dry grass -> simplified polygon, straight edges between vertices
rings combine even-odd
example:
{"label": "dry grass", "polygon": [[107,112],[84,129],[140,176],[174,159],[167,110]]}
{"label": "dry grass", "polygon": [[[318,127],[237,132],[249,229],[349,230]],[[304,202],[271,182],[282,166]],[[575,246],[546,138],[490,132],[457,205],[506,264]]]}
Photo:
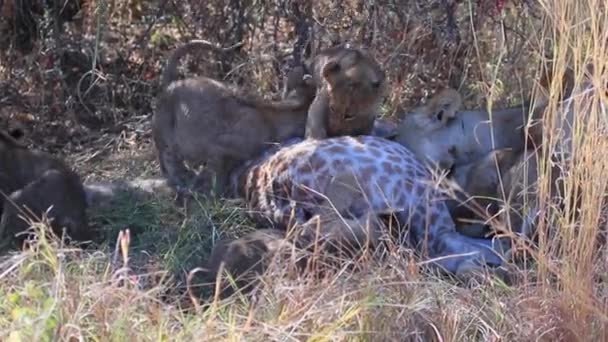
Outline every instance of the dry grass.
{"label": "dry grass", "polygon": [[[572,102],[575,119],[573,157],[564,162],[566,191],[563,209],[549,205],[549,167],[541,162],[539,244],[526,250],[529,260],[514,271],[514,284],[507,285],[493,278],[466,286],[425,273],[409,259],[393,256],[383,263],[363,262],[356,273],[341,269],[319,280],[293,276],[284,266],[273,264],[253,298],[234,296],[223,301],[211,300],[195,310],[183,311],[181,307],[190,300],[176,295],[172,275],[183,281],[184,273],[200,265],[218,236],[241,235],[252,227],[236,204],[223,201],[202,204],[192,213],[184,213],[167,198],[155,198],[143,203],[132,203],[127,197],[111,209],[92,213],[92,219],[109,243],[83,250],[43,239],[31,250],[4,256],[0,264],[0,341],[88,340],[111,341],[139,340],[186,341],[196,340],[313,341],[537,341],[608,341],[607,255],[603,243],[608,162],[604,156],[607,149],[608,9],[603,0],[540,0],[534,4],[541,12],[541,19],[504,17],[501,25],[485,24],[486,30],[465,30],[474,43],[462,51],[467,65],[455,76],[445,59],[415,55],[428,32],[408,23],[408,39],[397,35],[397,41],[374,40],[375,53],[386,65],[393,90],[387,101],[387,115],[415,103],[430,93],[454,81],[467,97],[469,107],[521,102],[538,81],[536,63],[550,52],[553,78],[548,87],[549,108],[543,123],[548,131],[554,131],[562,79],[568,67],[572,70],[576,88],[588,79],[594,87]],[[157,173],[158,167],[150,150],[148,124],[139,119],[125,121],[121,135],[95,135],[95,151],[71,149],[70,160],[89,178],[129,178]],[[242,72],[253,76],[246,85],[273,92],[277,79],[267,75],[268,64],[244,64]],[[115,250],[114,240],[121,229],[130,228],[131,244]],[[505,25],[524,30],[522,37],[505,40]],[[542,149],[551,152],[561,143],[553,134]],[[442,69],[449,74],[432,78],[419,78]],[[392,36],[390,19],[375,24],[387,26],[387,35]],[[465,1],[462,11],[472,10],[473,4]],[[153,38],[162,42],[164,34],[156,31]],[[593,65],[594,73],[585,76],[588,64]]]}

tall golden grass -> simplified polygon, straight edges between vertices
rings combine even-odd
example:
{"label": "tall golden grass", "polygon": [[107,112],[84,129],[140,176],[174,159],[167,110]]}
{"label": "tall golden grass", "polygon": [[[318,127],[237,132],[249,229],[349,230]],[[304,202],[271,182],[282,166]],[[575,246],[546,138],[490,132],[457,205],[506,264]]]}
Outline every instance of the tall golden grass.
{"label": "tall golden grass", "polygon": [[[535,259],[537,266],[537,286],[542,293],[554,293],[559,298],[558,305],[568,317],[567,326],[572,338],[587,340],[591,338],[601,340],[606,339],[606,299],[602,273],[606,272],[606,252],[602,241],[606,226],[605,215],[606,171],[608,160],[602,154],[608,146],[606,132],[608,115],[607,104],[608,28],[608,10],[604,1],[540,1],[546,15],[544,27],[539,37],[539,43],[550,42],[552,59],[549,72],[554,76],[549,83],[547,97],[548,105],[543,126],[547,139],[542,147],[544,154],[548,155],[563,150],[566,139],[571,139],[572,143],[568,155],[556,158],[564,174],[563,209],[550,206],[551,169],[546,158],[540,167],[539,192],[542,217],[538,228],[539,244]],[[570,107],[572,122],[571,132],[562,138],[557,134],[558,124],[567,118],[558,99],[566,83],[570,83],[572,93]]]}

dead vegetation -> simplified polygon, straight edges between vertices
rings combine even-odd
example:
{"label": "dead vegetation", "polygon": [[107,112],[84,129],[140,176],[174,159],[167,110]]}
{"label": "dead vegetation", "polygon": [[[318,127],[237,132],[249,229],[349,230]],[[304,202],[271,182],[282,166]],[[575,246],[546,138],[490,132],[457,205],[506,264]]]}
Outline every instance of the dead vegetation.
{"label": "dead vegetation", "polygon": [[[552,59],[545,127],[550,131],[566,67],[574,69],[573,83],[580,83],[589,63],[594,64],[592,100],[578,98],[573,103],[575,112],[587,112],[586,123],[571,131],[576,155],[569,163],[563,186],[568,197],[559,208],[551,206],[551,165],[539,159],[538,237],[534,244],[517,242],[518,254],[529,256],[525,263],[515,266],[510,286],[494,278],[466,286],[427,274],[411,259],[395,256],[379,265],[372,260],[359,260],[358,272],[348,272],[349,265],[338,267],[320,279],[294,276],[291,268],[271,263],[253,297],[233,296],[223,301],[198,302],[193,311],[182,312],[182,303],[192,304],[183,287],[188,272],[202,265],[218,238],[243,236],[253,228],[237,202],[204,200],[193,212],[185,212],[162,193],[143,202],[125,198],[112,206],[91,213],[92,224],[106,240],[95,249],[80,250],[43,237],[28,251],[3,256],[0,262],[0,340],[86,339],[113,340],[355,340],[518,340],[592,341],[608,339],[608,318],[605,251],[601,246],[606,225],[605,204],[607,159],[603,155],[608,146],[605,129],[606,73],[608,10],[601,0],[397,1],[289,1],[155,1],[123,0],[45,1],[0,1],[0,120],[25,129],[28,144],[66,157],[86,181],[128,179],[160,174],[152,143],[150,120],[162,65],[174,47],[195,37],[230,46],[244,40],[243,47],[221,56],[192,56],[184,66],[188,74],[203,74],[250,89],[266,98],[279,99],[283,71],[300,57],[291,55],[294,46],[305,47],[301,32],[314,25],[314,37],[326,47],[338,40],[364,44],[386,71],[388,93],[381,113],[392,120],[446,86],[462,93],[464,109],[497,108],[523,103],[536,85],[540,60]],[[549,137],[543,149],[552,150],[557,143]],[[128,227],[129,233],[115,242],[117,234]]]}

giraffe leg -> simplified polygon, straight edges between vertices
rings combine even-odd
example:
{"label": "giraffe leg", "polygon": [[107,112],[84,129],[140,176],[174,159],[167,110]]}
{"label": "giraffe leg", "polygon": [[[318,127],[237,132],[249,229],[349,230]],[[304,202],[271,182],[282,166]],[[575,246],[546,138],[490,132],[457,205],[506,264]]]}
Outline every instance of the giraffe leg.
{"label": "giraffe leg", "polygon": [[460,275],[476,270],[481,270],[485,267],[495,268],[503,265],[503,246],[499,243],[493,243],[492,239],[475,238],[466,236],[457,232],[453,221],[449,214],[447,208],[443,202],[428,202],[428,206],[424,208],[419,207],[420,212],[428,214],[428,220],[422,215],[413,215],[410,225],[411,229],[411,237],[415,246],[426,250],[430,263],[450,273]]}
{"label": "giraffe leg", "polygon": [[501,241],[492,239],[474,238],[469,237],[456,233],[447,233],[441,236],[436,253],[436,260],[434,264],[458,276],[482,270],[485,268],[497,268],[503,265],[503,256],[505,252]]}

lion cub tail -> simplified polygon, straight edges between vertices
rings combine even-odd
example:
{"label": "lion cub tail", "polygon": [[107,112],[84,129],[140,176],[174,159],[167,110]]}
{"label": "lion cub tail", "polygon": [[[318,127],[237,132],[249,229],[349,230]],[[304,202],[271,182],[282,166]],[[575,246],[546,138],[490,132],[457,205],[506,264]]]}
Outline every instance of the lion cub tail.
{"label": "lion cub tail", "polygon": [[187,54],[191,53],[196,50],[210,50],[218,52],[229,52],[243,45],[243,41],[232,46],[224,48],[224,47],[217,46],[206,40],[192,40],[175,49],[170,56],[161,76],[161,81],[160,86],[161,91],[166,90],[169,85],[178,78],[177,68],[180,58]]}

